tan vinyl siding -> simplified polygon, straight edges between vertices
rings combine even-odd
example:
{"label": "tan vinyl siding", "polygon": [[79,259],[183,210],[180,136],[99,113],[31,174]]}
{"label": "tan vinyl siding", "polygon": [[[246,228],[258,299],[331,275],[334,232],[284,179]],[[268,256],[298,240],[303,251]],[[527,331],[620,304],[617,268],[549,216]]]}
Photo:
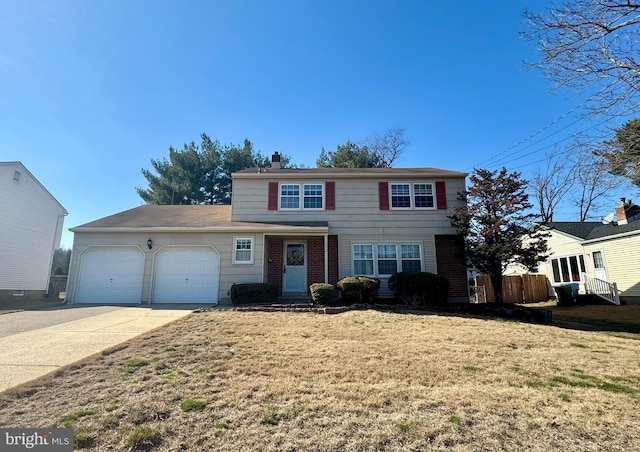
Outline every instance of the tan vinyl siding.
{"label": "tan vinyl siding", "polygon": [[[226,233],[102,233],[76,232],[74,238],[73,253],[67,290],[67,299],[68,303],[74,303],[77,289],[82,255],[90,246],[111,246],[134,245],[139,247],[145,254],[145,263],[142,296],[141,302],[145,304],[150,302],[153,280],[153,269],[154,255],[164,246],[211,246],[220,254],[219,291],[219,299],[228,298],[228,292],[233,283],[263,282],[263,269],[262,264],[264,252],[264,240],[262,234],[240,234],[244,237],[254,237],[254,264],[234,264],[232,260],[233,254],[234,238],[239,234]],[[153,248],[149,250],[146,243],[150,237],[153,241]]]}
{"label": "tan vinyl siding", "polygon": [[[462,205],[456,194],[465,190],[464,180],[446,180],[447,200],[448,210],[394,210],[380,211],[378,199],[378,179],[335,180],[335,210],[309,211],[302,210],[290,211],[268,211],[268,183],[274,180],[244,180],[234,185],[232,221],[282,222],[293,221],[328,221],[332,234],[345,234],[352,233],[354,229],[369,229],[368,234],[375,235],[402,230],[408,234],[412,230],[424,232],[426,228],[432,234],[450,234],[452,231],[448,217],[451,213],[450,207]],[[405,180],[392,180],[402,182],[422,182],[423,180],[412,178]],[[300,179],[299,181],[287,181],[287,183],[308,183],[319,182]]]}

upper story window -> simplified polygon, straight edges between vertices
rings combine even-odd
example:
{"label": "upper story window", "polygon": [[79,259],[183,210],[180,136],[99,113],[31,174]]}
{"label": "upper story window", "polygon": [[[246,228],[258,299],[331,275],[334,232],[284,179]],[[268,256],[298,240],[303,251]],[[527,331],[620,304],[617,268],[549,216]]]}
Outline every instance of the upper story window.
{"label": "upper story window", "polygon": [[238,264],[253,264],[253,238],[249,237],[235,237],[234,240],[234,248],[233,263]]}
{"label": "upper story window", "polygon": [[305,209],[323,209],[323,186],[320,184],[312,184],[306,185],[305,183],[304,188],[304,205],[303,203]]}
{"label": "upper story window", "polygon": [[434,184],[430,182],[422,183],[391,183],[390,188],[391,208],[396,209],[435,209],[434,190]]}
{"label": "upper story window", "polygon": [[324,207],[324,184],[280,184],[280,209],[285,210],[301,210],[322,210]]}
{"label": "upper story window", "polygon": [[300,205],[300,185],[286,185],[282,184],[280,188],[280,207],[283,209],[299,209]]}

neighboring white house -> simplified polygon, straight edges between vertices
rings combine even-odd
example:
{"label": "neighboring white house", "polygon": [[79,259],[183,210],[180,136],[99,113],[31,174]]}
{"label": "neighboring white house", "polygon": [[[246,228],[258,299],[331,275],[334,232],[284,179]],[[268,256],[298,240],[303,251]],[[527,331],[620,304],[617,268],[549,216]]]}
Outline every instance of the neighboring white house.
{"label": "neighboring white house", "polygon": [[550,255],[546,262],[539,264],[538,272],[547,275],[550,283],[554,286],[570,283],[578,283],[581,292],[585,292],[586,278],[594,278],[611,283],[616,283],[622,302],[640,304],[640,207],[623,199],[622,203],[616,209],[616,220],[606,220],[599,222],[552,222],[545,224],[551,235],[547,241]]}
{"label": "neighboring white house", "polygon": [[228,297],[233,283],[269,282],[278,284],[282,295],[307,294],[310,283],[333,282],[348,275],[366,275],[382,279],[381,296],[388,296],[387,280],[390,275],[402,270],[427,271],[447,277],[452,285],[451,297],[468,299],[466,268],[459,238],[450,224],[451,206],[462,205],[457,194],[465,190],[465,173],[431,168],[342,168],[280,169],[280,156],[275,153],[270,168],[254,168],[233,173],[232,206],[200,205],[145,205],[73,228],[74,239],[67,295],[68,303],[215,303]]}
{"label": "neighboring white house", "polygon": [[59,248],[66,210],[51,194],[26,168],[21,162],[0,162],[0,299],[6,300],[21,296],[34,296],[46,294],[48,289],[54,250]]}

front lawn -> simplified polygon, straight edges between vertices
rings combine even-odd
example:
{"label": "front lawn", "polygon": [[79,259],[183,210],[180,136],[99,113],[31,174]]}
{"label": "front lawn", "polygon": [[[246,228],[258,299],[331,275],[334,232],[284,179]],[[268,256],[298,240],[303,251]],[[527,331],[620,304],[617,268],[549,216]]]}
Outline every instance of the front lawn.
{"label": "front lawn", "polygon": [[220,450],[336,451],[387,450],[518,450],[527,451],[640,450],[640,335],[593,331],[419,312],[393,313],[366,309],[332,315],[306,313],[213,311],[194,314],[26,386],[0,394],[0,424],[4,427],[74,427],[77,447],[92,451],[122,450],[195,451]]}

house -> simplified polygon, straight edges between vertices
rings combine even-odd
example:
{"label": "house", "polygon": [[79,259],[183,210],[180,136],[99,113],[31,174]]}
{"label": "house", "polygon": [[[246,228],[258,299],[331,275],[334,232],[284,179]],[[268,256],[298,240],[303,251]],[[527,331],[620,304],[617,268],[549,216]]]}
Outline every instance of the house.
{"label": "house", "polygon": [[40,297],[48,292],[50,274],[54,251],[60,246],[63,224],[67,211],[27,169],[21,162],[0,162],[0,301],[6,301],[21,297]]}
{"label": "house", "polygon": [[616,285],[621,301],[631,304],[640,304],[640,211],[640,207],[623,198],[621,203],[616,209],[617,222],[611,217],[598,222],[550,222],[545,225],[551,234],[547,241],[550,251],[550,255],[546,262],[540,264],[538,272],[546,275],[553,286],[558,286],[569,283],[578,284],[582,293],[589,292],[585,286],[593,279]]}
{"label": "house", "polygon": [[233,283],[276,282],[283,297],[306,296],[310,283],[336,281],[348,275],[368,275],[382,279],[381,297],[390,296],[386,281],[391,274],[404,269],[433,272],[447,277],[452,285],[451,297],[468,299],[465,263],[460,252],[461,242],[450,224],[451,206],[461,204],[457,194],[465,189],[465,173],[429,168],[334,168],[280,169],[280,154],[274,153],[271,167],[248,169],[233,173],[232,205],[145,205],[73,228],[74,241],[67,295],[68,303],[215,303],[227,299]]}

